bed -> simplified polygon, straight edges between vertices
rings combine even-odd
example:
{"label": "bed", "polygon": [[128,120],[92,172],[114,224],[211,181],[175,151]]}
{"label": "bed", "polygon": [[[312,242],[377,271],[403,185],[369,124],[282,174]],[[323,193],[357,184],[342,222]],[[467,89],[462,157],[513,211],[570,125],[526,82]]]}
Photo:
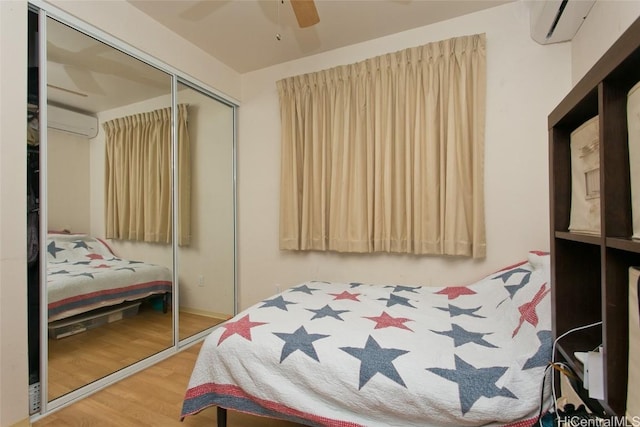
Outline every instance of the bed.
{"label": "bed", "polygon": [[184,398],[181,418],[191,416],[210,406],[218,406],[218,426],[226,424],[226,409],[316,426],[466,426],[490,425],[529,426],[536,422],[539,411],[550,406],[549,386],[543,386],[552,345],[549,273],[549,255],[532,251],[525,262],[504,269],[468,286],[435,287],[350,283],[306,282],[265,300],[243,311],[216,329],[204,340]]}
{"label": "bed", "polygon": [[172,289],[172,274],[169,268],[143,262],[118,258],[103,240],[84,234],[49,233],[47,241],[47,277],[48,319],[49,323],[91,312],[106,307],[116,306],[128,301],[137,301],[155,295],[162,295],[166,300]]}

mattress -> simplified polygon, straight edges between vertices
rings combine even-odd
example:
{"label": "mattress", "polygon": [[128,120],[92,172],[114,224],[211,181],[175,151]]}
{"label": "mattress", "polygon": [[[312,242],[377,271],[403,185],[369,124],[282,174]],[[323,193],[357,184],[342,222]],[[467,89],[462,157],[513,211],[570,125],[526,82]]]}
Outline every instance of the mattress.
{"label": "mattress", "polygon": [[170,293],[172,289],[172,271],[165,267],[140,261],[118,258],[102,240],[83,234],[62,234],[50,233],[47,242],[47,285],[49,322],[62,319],[99,308],[112,306],[128,301],[135,301],[152,295]]}
{"label": "mattress", "polygon": [[213,331],[203,344],[185,395],[182,412],[183,417],[194,415],[210,405],[317,426],[427,426],[532,425],[541,407],[550,405],[548,386],[541,395],[545,369],[551,359],[552,336],[548,254],[530,253],[527,261],[495,273],[476,283],[466,286],[437,287],[308,281],[252,306]]}

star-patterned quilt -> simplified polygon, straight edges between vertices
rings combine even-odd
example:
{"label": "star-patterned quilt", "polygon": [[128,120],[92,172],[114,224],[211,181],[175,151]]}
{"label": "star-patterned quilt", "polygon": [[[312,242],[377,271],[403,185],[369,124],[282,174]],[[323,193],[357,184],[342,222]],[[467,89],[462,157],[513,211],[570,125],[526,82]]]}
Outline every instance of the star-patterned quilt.
{"label": "star-patterned quilt", "polygon": [[172,273],[168,268],[138,261],[127,260],[116,257],[107,245],[103,241],[85,234],[65,234],[49,233],[47,244],[47,272],[48,318],[49,322],[62,319],[98,308],[119,304],[123,302],[136,300],[153,295],[172,292]]}
{"label": "star-patterned quilt", "polygon": [[306,282],[265,300],[240,313],[213,331],[203,343],[183,403],[182,418],[214,405],[247,413],[284,419],[312,426],[471,426],[490,425],[533,426],[542,405],[546,410],[550,400],[548,386],[540,400],[545,368],[551,359],[552,340],[549,274],[549,255],[532,251],[524,263],[501,270],[469,286],[436,287],[348,283]]}

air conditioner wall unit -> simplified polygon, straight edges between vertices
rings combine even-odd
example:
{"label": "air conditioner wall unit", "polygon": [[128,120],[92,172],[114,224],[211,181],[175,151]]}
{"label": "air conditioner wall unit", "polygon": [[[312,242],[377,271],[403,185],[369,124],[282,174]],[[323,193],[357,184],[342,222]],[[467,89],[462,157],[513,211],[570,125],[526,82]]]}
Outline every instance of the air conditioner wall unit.
{"label": "air conditioner wall unit", "polygon": [[47,105],[47,127],[53,129],[87,137],[92,138],[96,137],[98,133],[98,121],[97,117],[52,105]]}
{"label": "air conditioner wall unit", "polygon": [[546,44],[557,43],[571,40],[575,35],[594,4],[596,0],[536,0],[528,2],[530,7],[530,27],[531,37],[537,42],[541,44]]}

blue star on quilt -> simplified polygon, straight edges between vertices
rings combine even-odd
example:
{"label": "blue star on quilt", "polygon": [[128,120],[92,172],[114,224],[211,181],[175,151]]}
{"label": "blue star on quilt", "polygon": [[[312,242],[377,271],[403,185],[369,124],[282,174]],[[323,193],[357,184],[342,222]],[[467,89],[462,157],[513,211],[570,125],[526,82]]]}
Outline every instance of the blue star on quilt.
{"label": "blue star on quilt", "polygon": [[397,304],[398,305],[406,306],[408,307],[415,308],[415,306],[411,305],[408,298],[407,298],[391,293],[388,298],[378,298],[378,300],[385,301],[387,301],[386,305],[387,307],[391,307]]}
{"label": "blue star on quilt", "polygon": [[318,356],[313,345],[313,342],[320,339],[328,337],[330,335],[316,334],[309,334],[303,326],[302,326],[293,333],[281,333],[275,332],[273,333],[285,342],[285,343],[282,349],[280,360],[280,364],[291,354],[295,351],[299,350],[313,359],[319,361]]}
{"label": "blue star on quilt", "polygon": [[454,341],[454,347],[458,347],[463,345],[467,343],[473,343],[487,347],[492,348],[499,348],[494,345],[484,340],[483,337],[492,333],[481,333],[468,331],[456,324],[452,324],[452,330],[448,331],[438,331],[430,330],[433,332],[438,334],[447,336],[451,337]]}
{"label": "blue star on quilt", "polygon": [[82,240],[77,240],[73,242],[74,244],[74,249],[78,248],[82,248],[88,250],[89,250],[89,246],[87,245],[86,241]]}
{"label": "blue star on quilt", "polygon": [[546,366],[550,363],[551,359],[552,345],[553,338],[550,330],[542,330],[537,333],[537,335],[540,340],[541,344],[536,353],[527,360],[523,366],[523,370]]}
{"label": "blue star on quilt", "polygon": [[518,284],[510,285],[505,285],[505,288],[508,292],[512,300],[519,289],[525,286],[529,282],[532,272],[532,271],[526,269],[520,268],[514,268],[516,269],[509,270],[500,275],[494,277],[493,279],[502,279],[503,283],[507,283],[514,274],[520,273],[524,273],[521,280]]}
{"label": "blue star on quilt", "polygon": [[94,277],[93,273],[82,273],[78,274],[70,275],[73,277],[82,277],[80,276],[88,277],[92,279],[94,279]]}
{"label": "blue star on quilt", "polygon": [[518,399],[510,390],[505,387],[500,388],[496,386],[496,382],[501,378],[508,368],[506,367],[498,367],[476,368],[455,355],[455,369],[433,368],[427,368],[425,369],[439,376],[447,379],[458,384],[459,395],[462,414],[466,414],[480,397],[490,398],[499,396]]}
{"label": "blue star on quilt", "polygon": [[74,265],[88,265],[92,262],[90,261],[78,261],[74,263],[72,264]]}
{"label": "blue star on quilt", "polygon": [[129,270],[133,272],[135,272],[135,269],[131,267],[120,267],[115,269],[116,271],[125,270]]}
{"label": "blue star on quilt", "polygon": [[50,274],[54,275],[57,274],[69,274],[69,271],[62,269],[64,270],[61,270],[49,273]]}
{"label": "blue star on quilt", "polygon": [[349,310],[334,310],[328,304],[323,307],[319,309],[305,309],[316,314],[310,320],[325,318],[323,317],[332,317],[338,320],[344,321],[340,316],[340,314],[351,311]]}
{"label": "blue star on quilt", "polygon": [[485,316],[475,314],[475,312],[482,308],[481,306],[473,308],[463,308],[454,306],[449,303],[448,308],[440,307],[433,307],[443,311],[448,311],[451,317],[461,316],[462,315],[466,315],[477,318],[485,318]]}
{"label": "blue star on quilt", "polygon": [[294,302],[287,301],[281,296],[277,296],[277,297],[272,299],[263,301],[264,303],[259,308],[276,307],[284,311],[288,311],[287,304],[297,304]]}
{"label": "blue star on quilt", "polygon": [[404,291],[414,293],[418,293],[415,291],[421,288],[421,286],[417,286],[415,287],[399,285],[392,286],[390,285],[391,286],[386,286],[384,287],[390,288],[394,288],[394,290],[390,292],[392,292],[392,293],[396,292],[400,292]]}
{"label": "blue star on quilt", "polygon": [[358,282],[352,282],[350,283],[349,284],[350,288],[355,288],[363,285],[362,283]]}
{"label": "blue star on quilt", "polygon": [[377,343],[373,337],[369,335],[364,348],[350,347],[340,347],[340,349],[361,361],[359,376],[359,391],[377,372],[406,388],[405,384],[401,377],[392,363],[394,359],[409,352],[406,350],[391,348],[383,348]]}
{"label": "blue star on quilt", "polygon": [[64,251],[64,249],[56,246],[55,241],[52,241],[48,244],[47,249],[49,254],[53,256],[53,258],[56,258],[58,252]]}
{"label": "blue star on quilt", "polygon": [[317,291],[320,289],[313,288],[309,288],[305,283],[304,285],[298,286],[290,289],[290,292],[300,292],[305,293],[311,295],[313,291]]}

